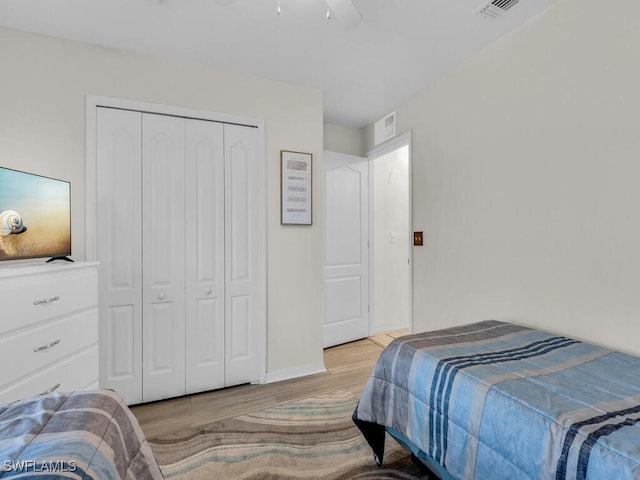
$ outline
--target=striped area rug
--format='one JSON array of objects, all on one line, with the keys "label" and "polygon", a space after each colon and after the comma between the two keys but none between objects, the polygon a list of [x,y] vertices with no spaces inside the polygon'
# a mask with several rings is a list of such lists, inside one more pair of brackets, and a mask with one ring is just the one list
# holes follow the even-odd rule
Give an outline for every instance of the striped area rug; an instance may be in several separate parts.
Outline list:
[{"label": "striped area rug", "polygon": [[231,419],[217,422],[183,433],[149,440],[166,479],[237,479],[250,480],[285,479],[289,480],[304,479],[340,480],[355,479],[429,479],[428,475],[411,461],[409,457],[392,438],[388,440],[383,468],[376,467],[371,450],[351,419],[357,400],[349,391],[339,391],[326,395],[288,403]]}]

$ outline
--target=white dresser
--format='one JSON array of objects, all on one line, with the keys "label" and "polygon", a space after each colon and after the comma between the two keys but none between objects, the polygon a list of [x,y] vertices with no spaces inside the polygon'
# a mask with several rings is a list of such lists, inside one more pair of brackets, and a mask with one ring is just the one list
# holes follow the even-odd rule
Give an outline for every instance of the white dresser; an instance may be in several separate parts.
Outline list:
[{"label": "white dresser", "polygon": [[98,327],[97,262],[57,263],[51,264],[0,266],[0,401],[8,401],[53,391],[67,391],[98,387]]}]

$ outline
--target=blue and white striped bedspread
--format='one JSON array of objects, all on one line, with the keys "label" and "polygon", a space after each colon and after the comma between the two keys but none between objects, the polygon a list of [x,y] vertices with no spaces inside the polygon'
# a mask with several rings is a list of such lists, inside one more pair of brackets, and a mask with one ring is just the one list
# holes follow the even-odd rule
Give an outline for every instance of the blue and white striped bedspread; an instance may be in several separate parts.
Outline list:
[{"label": "blue and white striped bedspread", "polygon": [[382,462],[380,436],[384,437],[384,427],[390,427],[402,433],[418,448],[432,457],[457,479],[616,479],[640,479],[640,358],[608,350],[561,336],[499,321],[485,321],[469,325],[395,339],[383,352],[367,384],[354,414],[354,419]]},{"label": "blue and white striped bedspread", "polygon": [[117,393],[106,390],[56,393],[25,399],[10,403],[0,403],[0,479],[48,479],[52,480],[73,479],[96,480],[159,480],[163,477],[153,453],[136,419]]}]

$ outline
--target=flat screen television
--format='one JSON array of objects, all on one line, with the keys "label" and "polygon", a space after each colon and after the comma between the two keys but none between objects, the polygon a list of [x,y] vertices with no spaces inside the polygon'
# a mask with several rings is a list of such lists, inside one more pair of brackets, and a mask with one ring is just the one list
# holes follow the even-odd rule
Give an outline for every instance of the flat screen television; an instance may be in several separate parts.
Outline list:
[{"label": "flat screen television", "polygon": [[71,203],[70,182],[2,167],[0,167],[0,260],[11,260],[48,257],[63,258],[71,254]]}]

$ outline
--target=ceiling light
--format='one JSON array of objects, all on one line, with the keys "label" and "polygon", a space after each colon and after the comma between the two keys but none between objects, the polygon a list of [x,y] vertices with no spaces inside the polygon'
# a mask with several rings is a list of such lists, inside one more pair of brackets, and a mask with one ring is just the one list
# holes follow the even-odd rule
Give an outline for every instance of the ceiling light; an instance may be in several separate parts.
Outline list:
[{"label": "ceiling light", "polygon": [[[326,4],[327,9],[326,10],[326,19],[329,20],[331,19],[332,14],[331,9],[329,6],[328,1]],[[277,6],[276,11],[278,16],[281,15],[282,11],[281,8],[281,4],[280,0],[277,0]]]}]

